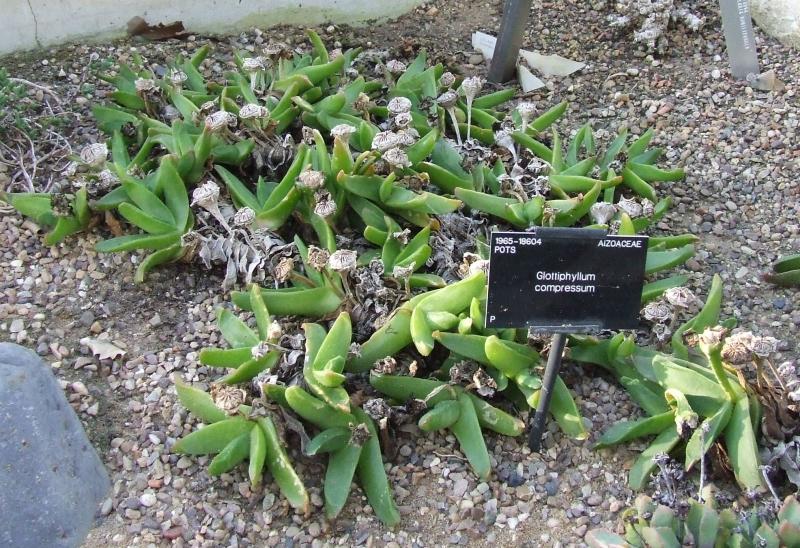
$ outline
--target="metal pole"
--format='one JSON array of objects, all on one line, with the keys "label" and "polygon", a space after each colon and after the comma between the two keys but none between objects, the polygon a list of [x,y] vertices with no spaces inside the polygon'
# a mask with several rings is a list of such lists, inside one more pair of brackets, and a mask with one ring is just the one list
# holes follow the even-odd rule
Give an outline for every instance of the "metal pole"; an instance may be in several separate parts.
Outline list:
[{"label": "metal pole", "polygon": [[510,80],[514,77],[517,60],[522,43],[525,29],[527,26],[532,0],[506,0],[504,8],[503,17],[488,76],[489,82],[502,83]]},{"label": "metal pole", "polygon": [[530,449],[536,452],[540,451],[542,436],[545,428],[547,415],[555,382],[561,365],[562,356],[566,341],[566,335],[562,333],[555,333],[552,339],[538,404],[534,418],[530,428],[528,441]]}]

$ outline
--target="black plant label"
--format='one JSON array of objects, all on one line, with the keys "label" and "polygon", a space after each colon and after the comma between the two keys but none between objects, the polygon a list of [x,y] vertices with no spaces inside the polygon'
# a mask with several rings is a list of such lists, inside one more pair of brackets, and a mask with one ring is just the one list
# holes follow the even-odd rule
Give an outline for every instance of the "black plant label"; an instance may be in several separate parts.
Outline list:
[{"label": "black plant label", "polygon": [[604,231],[575,228],[536,228],[535,232],[492,232],[491,239],[488,294],[486,317],[486,328],[532,327],[540,331],[574,333],[597,329],[632,329],[638,326],[648,242],[647,236],[608,236]]}]

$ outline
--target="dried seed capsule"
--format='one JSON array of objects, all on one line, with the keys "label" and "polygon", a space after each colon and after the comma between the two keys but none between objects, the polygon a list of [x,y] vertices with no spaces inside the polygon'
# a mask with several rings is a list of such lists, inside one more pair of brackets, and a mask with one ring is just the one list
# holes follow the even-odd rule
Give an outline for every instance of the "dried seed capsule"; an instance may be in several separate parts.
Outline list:
[{"label": "dried seed capsule", "polygon": [[396,59],[392,59],[386,63],[386,69],[392,74],[399,74],[405,71],[407,67],[405,63]]},{"label": "dried seed capsule", "polygon": [[691,290],[685,287],[678,287],[668,288],[664,293],[665,299],[672,305],[679,308],[689,308],[698,300]]},{"label": "dried seed capsule", "polygon": [[330,257],[328,261],[328,265],[333,271],[342,272],[351,271],[355,269],[357,262],[357,254],[355,251],[342,249],[334,252]]},{"label": "dried seed capsule", "polygon": [[485,81],[481,77],[477,76],[473,76],[465,79],[462,83],[461,87],[464,92],[466,98],[468,102],[471,102],[474,98],[481,90]]},{"label": "dried seed capsule", "polygon": [[242,67],[246,72],[253,73],[265,69],[265,59],[259,56],[257,57],[249,57],[242,60]]},{"label": "dried seed capsule", "polygon": [[398,146],[410,147],[416,143],[419,137],[418,131],[412,127],[400,130],[396,133],[397,143]]},{"label": "dried seed capsule", "polygon": [[720,326],[715,326],[713,327],[706,328],[700,336],[700,343],[707,346],[715,346],[721,344],[727,331],[726,329]]},{"label": "dried seed capsule", "polygon": [[357,131],[356,128],[351,125],[347,124],[338,124],[332,128],[330,133],[334,138],[338,138],[345,142],[348,142],[351,136]]},{"label": "dried seed capsule", "polygon": [[654,322],[667,322],[672,316],[672,309],[668,304],[661,301],[654,301],[649,303],[642,309],[641,314],[646,320]]},{"label": "dried seed capsule", "polygon": [[393,411],[390,405],[382,398],[371,398],[362,405],[363,409],[373,420],[378,421],[392,416]]},{"label": "dried seed capsule", "polygon": [[623,197],[619,201],[616,205],[619,210],[624,212],[628,214],[632,218],[630,219],[641,217],[643,209],[641,204],[640,204],[634,199],[627,199]]},{"label": "dried seed capsule", "polygon": [[330,253],[325,249],[312,245],[308,247],[307,261],[308,265],[312,268],[319,271],[326,267],[330,257]]},{"label": "dried seed capsule", "polygon": [[274,42],[266,45],[262,50],[265,56],[270,57],[277,57],[283,55],[289,51],[289,46],[282,42]]},{"label": "dried seed capsule", "polygon": [[594,223],[599,224],[606,224],[613,218],[616,213],[616,208],[613,204],[606,202],[597,202],[591,206],[589,213]]},{"label": "dried seed capsule", "polygon": [[776,338],[768,336],[761,336],[752,338],[751,347],[752,353],[761,358],[766,358],[777,351],[779,342]]},{"label": "dried seed capsule", "polygon": [[752,346],[754,337],[752,333],[748,331],[740,331],[726,338],[724,342],[721,354],[723,360],[733,365],[743,365],[749,362],[753,358]]},{"label": "dried seed capsule", "polygon": [[275,268],[274,271],[274,278],[279,282],[284,282],[288,280],[294,268],[294,260],[290,257],[283,257]]},{"label": "dried seed capsule", "polygon": [[402,96],[392,98],[388,103],[387,108],[391,115],[397,115],[403,113],[408,113],[411,111],[412,105],[411,101],[407,98]]},{"label": "dried seed capsule", "polygon": [[179,87],[184,83],[185,83],[188,78],[186,73],[178,69],[173,69],[170,73],[169,77],[171,82],[174,86]]},{"label": "dried seed capsule", "polygon": [[198,205],[202,207],[205,207],[217,205],[217,202],[220,192],[219,186],[213,181],[209,180],[194,190],[192,196],[193,200],[191,205]]},{"label": "dried seed capsule", "polygon": [[93,143],[83,148],[80,155],[83,162],[92,166],[99,166],[105,162],[108,154],[108,146],[104,143]]},{"label": "dried seed capsule", "polygon": [[444,109],[449,109],[453,108],[456,104],[458,100],[458,95],[455,91],[449,90],[440,95],[435,101]]},{"label": "dried seed capsule", "polygon": [[254,359],[260,359],[267,355],[270,350],[270,345],[262,340],[261,342],[251,348],[251,357]]},{"label": "dried seed capsule", "polygon": [[311,190],[316,190],[322,187],[325,182],[325,174],[319,171],[309,170],[302,171],[298,177],[298,185]]},{"label": "dried seed capsule", "polygon": [[135,88],[138,93],[141,93],[153,91],[156,87],[155,80],[143,78],[139,78],[134,81]]},{"label": "dried seed capsule", "polygon": [[265,118],[269,116],[269,110],[265,107],[261,105],[251,103],[243,106],[239,111],[239,118],[243,120],[250,119],[258,119]]},{"label": "dried seed capsule", "polygon": [[393,120],[394,124],[397,128],[404,129],[410,126],[412,122],[412,118],[411,113],[405,112],[396,115]]},{"label": "dried seed capsule", "polygon": [[410,167],[411,164],[405,152],[398,148],[392,148],[383,153],[382,158],[390,165],[392,169],[400,169]]},{"label": "dried seed capsule", "polygon": [[314,213],[323,218],[327,218],[333,216],[337,210],[337,205],[328,191],[321,191],[316,193],[314,198],[316,203],[314,207]]},{"label": "dried seed capsule", "polygon": [[212,132],[216,132],[220,130],[236,123],[236,116],[230,112],[224,111],[217,111],[207,116],[204,122],[205,128]]},{"label": "dried seed capsule", "polygon": [[455,76],[451,72],[447,71],[442,74],[439,79],[439,84],[444,87],[448,88],[455,83]]},{"label": "dried seed capsule", "polygon": [[371,101],[369,96],[362,92],[361,91],[353,103],[353,108],[357,111],[361,112],[365,112],[369,107]]},{"label": "dried seed capsule", "polygon": [[384,131],[376,134],[373,139],[371,146],[372,149],[380,152],[384,152],[397,146],[398,144],[398,136],[394,132]]},{"label": "dried seed capsule", "polygon": [[211,386],[211,395],[215,405],[229,415],[234,415],[238,413],[239,406],[246,402],[247,393],[242,389],[224,385],[216,384]]},{"label": "dried seed capsule", "polygon": [[255,219],[255,212],[251,208],[247,207],[243,207],[237,211],[233,218],[233,223],[235,226],[242,227],[249,226]]}]

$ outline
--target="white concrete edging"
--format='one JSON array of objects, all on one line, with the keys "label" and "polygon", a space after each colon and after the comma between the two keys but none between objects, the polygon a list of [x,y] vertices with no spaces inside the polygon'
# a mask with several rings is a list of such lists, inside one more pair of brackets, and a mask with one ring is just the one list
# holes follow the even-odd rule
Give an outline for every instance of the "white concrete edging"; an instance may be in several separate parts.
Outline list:
[{"label": "white concrete edging", "polygon": [[214,34],[229,32],[255,26],[264,28],[280,24],[294,24],[311,25],[327,22],[338,23],[355,23],[375,19],[385,19],[398,16],[420,4],[422,0],[0,0],[0,54],[79,40],[110,38],[124,35],[128,21],[138,15],[151,24],[168,23],[181,20],[188,31]]}]

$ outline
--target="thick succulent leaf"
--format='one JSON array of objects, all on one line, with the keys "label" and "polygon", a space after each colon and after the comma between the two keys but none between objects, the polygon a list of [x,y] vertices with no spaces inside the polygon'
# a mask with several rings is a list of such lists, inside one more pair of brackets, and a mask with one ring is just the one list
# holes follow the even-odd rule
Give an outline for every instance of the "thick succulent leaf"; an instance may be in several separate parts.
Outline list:
[{"label": "thick succulent leaf", "polygon": [[255,346],[259,343],[259,339],[256,333],[234,314],[226,309],[220,309],[217,316],[217,325],[224,339],[230,344],[232,348],[247,347],[251,347]]}]

